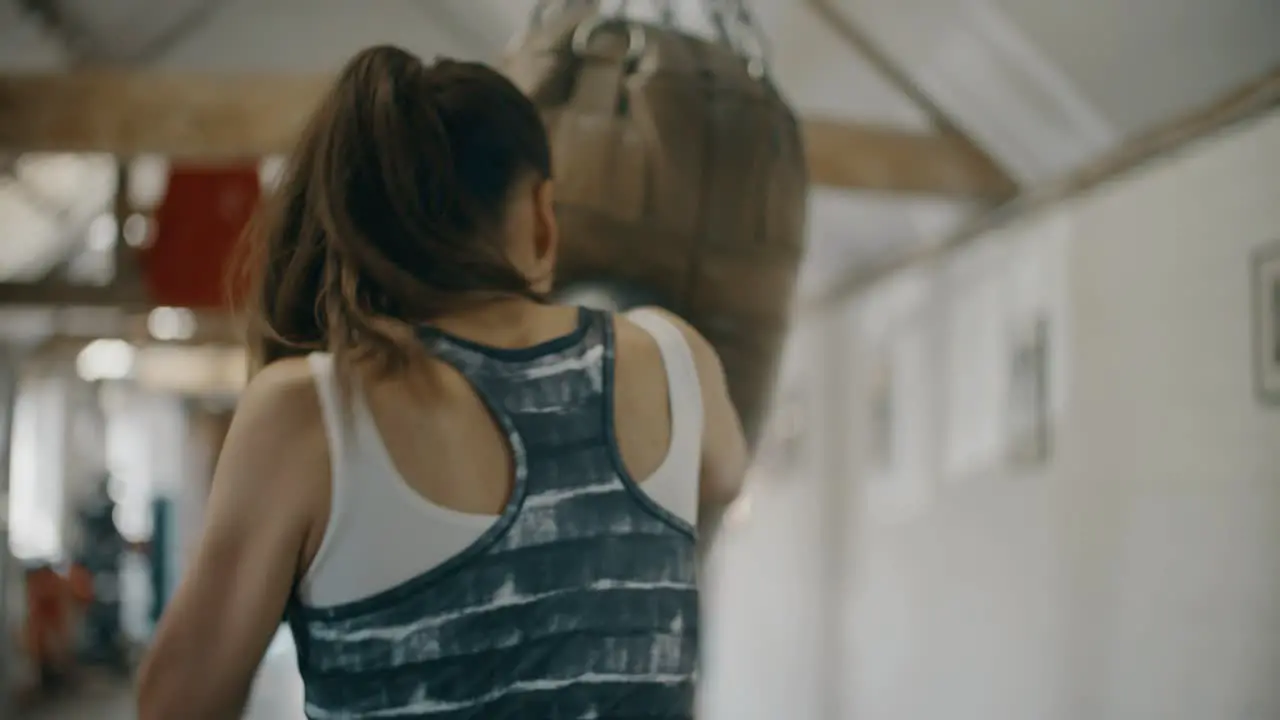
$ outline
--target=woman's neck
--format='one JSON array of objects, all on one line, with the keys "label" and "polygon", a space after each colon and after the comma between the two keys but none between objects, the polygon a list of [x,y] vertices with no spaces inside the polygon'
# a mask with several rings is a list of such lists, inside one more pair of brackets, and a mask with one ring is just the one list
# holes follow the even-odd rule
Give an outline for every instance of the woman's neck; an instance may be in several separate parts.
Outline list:
[{"label": "woman's neck", "polygon": [[576,326],[578,317],[576,309],[560,305],[540,303],[527,298],[507,298],[481,303],[437,317],[429,325],[449,334],[483,344],[498,347],[520,347],[572,332]]}]

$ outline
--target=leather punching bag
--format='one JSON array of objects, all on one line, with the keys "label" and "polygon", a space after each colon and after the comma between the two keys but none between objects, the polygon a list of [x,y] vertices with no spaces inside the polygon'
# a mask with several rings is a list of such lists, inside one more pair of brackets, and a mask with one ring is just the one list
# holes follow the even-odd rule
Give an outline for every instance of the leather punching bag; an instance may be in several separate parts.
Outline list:
[{"label": "leather punching bag", "polygon": [[789,318],[796,276],[804,245],[808,178],[797,120],[756,60],[749,59],[730,43],[699,39],[666,23],[649,23],[601,15],[594,3],[577,3],[582,8],[533,25],[502,67],[542,110],[551,138],[562,241],[558,285],[563,291],[586,285],[625,289],[625,294],[672,310],[695,325],[721,353],[734,401],[753,445],[764,418]]}]

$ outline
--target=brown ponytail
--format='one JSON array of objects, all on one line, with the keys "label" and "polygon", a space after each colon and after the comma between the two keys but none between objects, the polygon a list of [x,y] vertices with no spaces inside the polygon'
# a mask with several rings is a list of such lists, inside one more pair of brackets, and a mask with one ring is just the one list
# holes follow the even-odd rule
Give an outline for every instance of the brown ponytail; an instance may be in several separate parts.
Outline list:
[{"label": "brown ponytail", "polygon": [[362,51],[348,63],[301,137],[277,190],[268,198],[246,234],[243,247],[249,326],[248,342],[255,370],[279,359],[318,350],[331,350],[343,366],[357,359],[371,359],[387,371],[403,365],[418,348],[411,325],[496,294],[536,297],[526,278],[509,261],[499,233],[506,203],[518,181],[528,176],[550,179],[550,153],[545,129],[533,104],[503,76],[482,64],[441,60],[427,67],[416,56],[395,47],[379,46]]}]

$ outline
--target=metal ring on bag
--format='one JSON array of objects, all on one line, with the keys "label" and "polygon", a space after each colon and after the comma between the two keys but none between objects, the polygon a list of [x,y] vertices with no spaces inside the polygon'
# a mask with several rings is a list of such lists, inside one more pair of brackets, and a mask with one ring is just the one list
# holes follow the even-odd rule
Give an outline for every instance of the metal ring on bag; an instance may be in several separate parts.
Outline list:
[{"label": "metal ring on bag", "polygon": [[[595,32],[608,24],[610,19],[602,17],[595,17],[579,25],[572,36],[571,47],[574,54],[580,57],[586,57],[589,53],[591,39]],[[623,21],[628,30],[627,43],[627,48],[624,60],[630,63],[638,62],[644,55],[647,39],[644,28],[640,25]]]}]

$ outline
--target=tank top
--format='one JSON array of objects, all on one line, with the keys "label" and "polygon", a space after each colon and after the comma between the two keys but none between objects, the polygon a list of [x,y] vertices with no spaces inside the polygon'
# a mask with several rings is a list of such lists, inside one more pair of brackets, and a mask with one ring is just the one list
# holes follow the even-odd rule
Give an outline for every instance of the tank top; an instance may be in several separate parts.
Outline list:
[{"label": "tank top", "polygon": [[417,718],[460,720],[471,718],[692,718],[697,663],[698,609],[694,516],[703,419],[697,375],[691,352],[678,330],[658,315],[638,312],[631,318],[657,339],[667,372],[672,416],[672,444],[658,471],[641,484],[627,474],[614,434],[614,328],[611,314],[583,309],[575,332],[533,347],[513,350],[488,347],[427,328],[421,334],[432,353],[464,374],[507,436],[513,458],[514,484],[509,503],[498,516],[469,515],[434,505],[406,485],[395,470],[359,392],[352,392],[350,414],[340,413],[330,357],[311,357],[329,435],[333,489],[329,526],[313,564],[296,589],[288,611],[305,688],[307,717],[314,719]]}]

